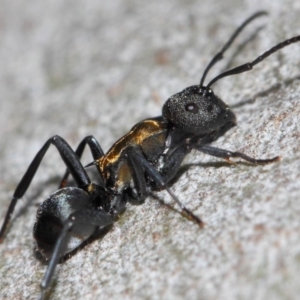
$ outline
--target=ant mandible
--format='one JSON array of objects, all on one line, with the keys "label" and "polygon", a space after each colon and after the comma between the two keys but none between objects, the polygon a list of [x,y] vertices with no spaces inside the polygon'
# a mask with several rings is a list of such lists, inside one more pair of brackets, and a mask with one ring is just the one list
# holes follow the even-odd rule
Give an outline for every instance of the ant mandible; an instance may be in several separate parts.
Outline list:
[{"label": "ant mandible", "polygon": [[[35,156],[17,187],[13,196],[0,232],[0,242],[3,240],[17,202],[26,192],[46,152],[51,144],[56,147],[67,168],[58,190],[52,194],[42,203],[38,209],[33,232],[38,250],[49,263],[41,285],[41,299],[43,299],[46,291],[49,287],[57,264],[63,258],[87,240],[100,229],[109,228],[125,208],[127,202],[138,204],[142,204],[149,193],[153,190],[165,189],[179,206],[182,214],[202,227],[204,223],[182,204],[175,194],[170,189],[168,184],[178,171],[185,156],[193,149],[212,156],[228,160],[232,158],[238,158],[254,164],[263,164],[275,162],[279,157],[268,159],[255,159],[239,152],[232,152],[209,145],[236,125],[236,117],[229,107],[212,91],[211,86],[221,78],[249,71],[256,65],[280,49],[289,45],[300,41],[300,36],[296,36],[280,43],[256,58],[252,61],[229,70],[215,77],[205,87],[204,82],[210,69],[219,61],[238,35],[250,22],[259,17],[268,14],[262,11],[256,13],[246,20],[233,34],[228,41],[209,63],[204,72],[199,85],[191,86],[172,96],[167,100],[163,107],[161,116],[144,120],[135,125],[128,133],[117,141],[105,155],[96,139],[92,136],[85,137],[74,152],[65,140],[59,136],[55,136],[49,139]],[[92,183],[80,161],[83,152],[86,146],[90,148],[94,161],[87,166],[95,166],[99,174],[99,184]],[[65,187],[70,172],[78,187]]]}]

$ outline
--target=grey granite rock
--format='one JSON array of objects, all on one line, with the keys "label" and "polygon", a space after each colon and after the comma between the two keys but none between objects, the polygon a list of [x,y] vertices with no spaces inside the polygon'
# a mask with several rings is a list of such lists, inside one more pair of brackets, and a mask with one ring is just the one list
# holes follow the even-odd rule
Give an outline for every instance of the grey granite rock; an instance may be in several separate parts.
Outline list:
[{"label": "grey granite rock", "polygon": [[[102,240],[96,240],[76,255],[58,267],[48,299],[257,299],[298,299],[300,292],[300,138],[300,89],[299,85],[300,43],[277,53],[249,73],[221,80],[214,88],[216,93],[234,109],[238,118],[238,126],[216,142],[216,146],[235,151],[241,151],[258,158],[281,156],[281,162],[266,166],[251,166],[243,163],[231,164],[195,152],[187,157],[183,171],[172,189],[185,204],[205,221],[206,227],[202,230],[159,202],[156,198],[174,205],[166,192],[157,193],[140,206],[130,206],[113,228]],[[42,1],[0,0],[0,220],[3,219],[15,187],[35,154],[49,137],[55,134],[62,135],[74,148],[85,135],[94,134],[105,150],[137,122],[144,118],[159,115],[164,101],[171,95],[190,85],[198,83],[205,66],[213,55],[242,21],[257,10],[268,9],[270,16],[257,21],[244,32],[220,64],[210,73],[211,77],[223,69],[239,44],[246,40],[262,25],[266,25],[250,43],[233,59],[232,66],[249,61],[280,41],[300,33],[300,2],[291,0],[283,1],[197,1],[193,0],[183,1],[113,1],[48,0]],[[40,282],[46,267],[34,257],[34,242],[31,234],[37,205],[55,190],[65,167],[53,148],[48,153],[27,194],[18,204],[12,225],[4,241],[0,246],[0,299],[37,299]],[[91,158],[88,152],[82,161],[89,163]]]}]

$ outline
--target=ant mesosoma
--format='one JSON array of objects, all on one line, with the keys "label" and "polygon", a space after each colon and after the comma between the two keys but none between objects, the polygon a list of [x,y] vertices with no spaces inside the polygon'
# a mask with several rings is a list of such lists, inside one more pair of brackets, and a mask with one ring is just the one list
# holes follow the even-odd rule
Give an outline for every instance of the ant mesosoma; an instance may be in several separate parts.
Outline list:
[{"label": "ant mesosoma", "polygon": [[[300,41],[300,36],[296,36],[276,45],[252,61],[229,70],[215,77],[205,87],[204,82],[210,69],[219,61],[238,35],[250,22],[267,13],[260,11],[248,18],[233,34],[229,40],[210,62],[204,72],[199,85],[191,86],[172,96],[167,100],[163,107],[161,116],[144,120],[135,125],[128,133],[117,141],[105,155],[96,139],[92,136],[85,137],[74,152],[65,140],[59,136],[54,136],[47,141],[37,154],[15,190],[0,233],[0,241],[2,241],[9,224],[17,201],[22,198],[30,184],[46,152],[51,144],[57,148],[67,168],[58,190],[49,196],[39,207],[33,233],[39,251],[45,259],[49,259],[49,264],[41,284],[41,299],[44,298],[45,292],[49,287],[57,264],[64,257],[79,246],[101,228],[108,228],[125,208],[127,202],[141,204],[152,190],[165,189],[179,206],[182,214],[202,227],[204,223],[182,204],[174,193],[169,189],[168,184],[177,172],[185,156],[193,149],[212,156],[228,160],[232,158],[239,158],[254,164],[264,164],[277,161],[279,157],[268,159],[255,159],[239,152],[233,152],[208,145],[216,140],[236,124],[236,117],[229,107],[212,91],[211,86],[221,78],[249,71],[256,65],[280,49],[289,45]],[[80,161],[83,152],[86,146],[90,148],[94,161],[87,166],[95,166],[99,174],[99,184],[92,183]],[[70,172],[78,187],[66,187],[66,182]]]}]

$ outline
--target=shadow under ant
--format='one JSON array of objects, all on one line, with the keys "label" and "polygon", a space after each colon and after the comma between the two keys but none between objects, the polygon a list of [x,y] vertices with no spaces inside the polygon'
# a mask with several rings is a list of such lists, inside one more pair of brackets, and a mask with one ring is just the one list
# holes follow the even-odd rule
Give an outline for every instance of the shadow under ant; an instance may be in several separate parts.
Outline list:
[{"label": "shadow under ant", "polygon": [[[60,264],[66,261],[71,258],[88,245],[92,243],[97,240],[101,240],[112,228],[114,224],[101,228],[100,228],[94,232],[92,236],[91,236],[82,243],[76,248],[70,252],[64,255],[59,261]],[[40,261],[43,265],[47,265],[48,264],[48,260],[46,260],[38,250],[34,246],[33,250],[35,258]]]},{"label": "shadow under ant", "polygon": [[200,163],[202,162],[196,163],[184,164],[178,171],[174,177],[169,183],[170,187],[171,186],[177,182],[183,174],[187,172],[191,167],[207,168],[211,168],[211,167],[215,169],[226,167],[226,168],[230,168],[234,166],[240,165],[250,167],[257,167],[262,165],[260,165],[251,163],[243,161],[236,161],[232,162],[222,161],[212,161],[214,162],[210,162]]}]

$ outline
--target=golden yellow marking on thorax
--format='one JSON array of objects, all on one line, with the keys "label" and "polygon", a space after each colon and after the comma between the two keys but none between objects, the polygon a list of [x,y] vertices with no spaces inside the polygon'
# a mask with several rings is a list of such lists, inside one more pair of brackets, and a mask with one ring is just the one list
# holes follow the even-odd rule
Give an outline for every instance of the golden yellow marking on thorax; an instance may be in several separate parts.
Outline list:
[{"label": "golden yellow marking on thorax", "polygon": [[97,163],[102,173],[108,165],[115,163],[119,159],[122,152],[127,146],[134,145],[139,145],[147,138],[154,134],[166,129],[166,124],[151,119],[142,121],[134,126],[129,132],[117,141],[104,156],[100,158]]}]

